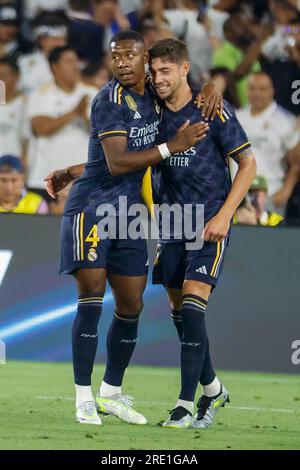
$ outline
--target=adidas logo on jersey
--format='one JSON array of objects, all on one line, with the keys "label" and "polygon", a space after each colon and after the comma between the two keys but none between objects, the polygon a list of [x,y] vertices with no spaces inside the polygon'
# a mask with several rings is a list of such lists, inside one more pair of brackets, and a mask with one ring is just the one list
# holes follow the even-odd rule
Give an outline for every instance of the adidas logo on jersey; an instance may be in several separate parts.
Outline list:
[{"label": "adidas logo on jersey", "polygon": [[141,116],[139,112],[137,110],[134,115],[134,119],[141,119]]},{"label": "adidas logo on jersey", "polygon": [[197,274],[198,273],[206,274],[207,276],[207,271],[206,266],[203,266],[197,269],[196,270]]}]

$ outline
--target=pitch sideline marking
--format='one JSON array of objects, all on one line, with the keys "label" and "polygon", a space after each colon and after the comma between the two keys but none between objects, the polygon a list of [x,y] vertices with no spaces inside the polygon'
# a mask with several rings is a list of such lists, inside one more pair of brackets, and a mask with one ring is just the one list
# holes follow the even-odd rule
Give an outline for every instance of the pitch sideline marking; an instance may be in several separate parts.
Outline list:
[{"label": "pitch sideline marking", "polygon": [[[231,409],[245,411],[266,411],[282,413],[292,413],[296,411],[293,409],[277,409],[258,407],[233,406],[227,405],[226,408]],[[35,399],[40,400],[50,401],[54,400],[69,401],[75,401],[75,398],[71,397],[58,397],[40,396],[36,396]],[[162,402],[156,401],[158,402],[151,402],[151,405],[157,405],[168,406],[170,402]],[[150,401],[137,401],[136,403],[139,405],[148,405]]]}]

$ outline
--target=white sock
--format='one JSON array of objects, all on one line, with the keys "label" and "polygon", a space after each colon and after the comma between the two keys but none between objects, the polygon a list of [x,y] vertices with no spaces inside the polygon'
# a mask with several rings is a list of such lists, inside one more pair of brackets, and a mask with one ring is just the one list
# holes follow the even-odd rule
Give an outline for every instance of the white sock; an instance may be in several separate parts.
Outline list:
[{"label": "white sock", "polygon": [[84,386],[76,385],[75,383],[76,397],[76,408],[78,408],[82,403],[90,401],[95,401],[93,395],[92,391],[91,386]]},{"label": "white sock", "polygon": [[189,411],[192,415],[194,411],[194,403],[192,402],[179,399],[176,404],[176,408],[178,407],[182,407]]},{"label": "white sock", "polygon": [[216,376],[214,380],[211,384],[204,386],[203,387],[203,391],[205,396],[209,397],[213,397],[219,394],[221,390],[221,384],[218,378]]},{"label": "white sock", "polygon": [[100,397],[106,398],[110,397],[114,395],[121,394],[122,392],[122,387],[113,386],[106,383],[107,382],[102,381],[102,383],[99,389],[99,393]]}]

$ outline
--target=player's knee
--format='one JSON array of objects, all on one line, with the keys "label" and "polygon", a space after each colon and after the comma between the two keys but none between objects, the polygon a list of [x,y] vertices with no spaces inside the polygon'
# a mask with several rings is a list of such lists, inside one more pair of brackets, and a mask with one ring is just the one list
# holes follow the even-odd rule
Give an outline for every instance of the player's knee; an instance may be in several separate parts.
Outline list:
[{"label": "player's knee", "polygon": [[202,282],[190,280],[185,280],[183,286],[183,295],[195,295],[202,298],[206,300],[208,300],[210,296],[212,288],[212,286],[208,284]]},{"label": "player's knee", "polygon": [[100,292],[104,294],[105,288],[104,290],[103,283],[99,280],[95,279],[91,279],[89,280],[85,280],[77,281],[79,295],[92,294],[98,293]]},{"label": "player's knee", "polygon": [[132,301],[119,305],[117,309],[118,313],[124,316],[133,316],[135,317],[140,315],[142,311],[144,306],[142,298],[136,298],[138,299],[133,299]]}]

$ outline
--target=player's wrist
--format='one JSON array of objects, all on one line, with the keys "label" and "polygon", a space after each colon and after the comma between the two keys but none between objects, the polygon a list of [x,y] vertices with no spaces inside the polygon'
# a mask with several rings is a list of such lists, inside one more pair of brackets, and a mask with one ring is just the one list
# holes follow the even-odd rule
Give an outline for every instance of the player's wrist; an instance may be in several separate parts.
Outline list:
[{"label": "player's wrist", "polygon": [[230,222],[234,215],[236,211],[236,209],[232,207],[233,208],[223,207],[222,207],[219,212],[218,215],[227,221]]},{"label": "player's wrist", "polygon": [[180,150],[176,137],[166,143],[171,154],[174,154],[180,152]]},{"label": "player's wrist", "polygon": [[157,147],[163,159],[164,160],[170,157],[171,157],[171,153],[168,145],[166,144],[168,143],[164,143],[157,146]]}]

